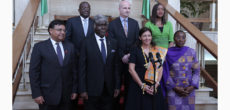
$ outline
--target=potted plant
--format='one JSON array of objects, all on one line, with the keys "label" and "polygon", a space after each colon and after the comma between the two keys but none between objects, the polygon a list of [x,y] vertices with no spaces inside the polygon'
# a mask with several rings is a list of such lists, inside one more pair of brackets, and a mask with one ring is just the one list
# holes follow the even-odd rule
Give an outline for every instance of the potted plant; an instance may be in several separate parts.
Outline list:
[{"label": "potted plant", "polygon": [[[202,14],[209,10],[209,3],[207,1],[199,0],[200,1],[196,0],[181,0],[181,9],[180,13],[187,18],[197,18]],[[193,24],[198,28],[201,30],[202,28],[203,23],[199,22],[199,23],[192,22],[192,24]]]}]

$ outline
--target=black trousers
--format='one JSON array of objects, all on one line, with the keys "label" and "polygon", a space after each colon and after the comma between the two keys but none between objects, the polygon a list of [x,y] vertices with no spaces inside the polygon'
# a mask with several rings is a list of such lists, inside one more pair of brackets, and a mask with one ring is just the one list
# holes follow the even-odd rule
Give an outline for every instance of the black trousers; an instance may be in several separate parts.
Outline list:
[{"label": "black trousers", "polygon": [[88,96],[88,100],[86,100],[84,101],[85,105],[85,110],[113,110],[113,96],[109,95],[109,94],[106,88],[104,86],[103,92],[101,96]]},{"label": "black trousers", "polygon": [[61,100],[60,104],[56,105],[49,105],[45,103],[43,104],[39,104],[39,110],[71,110],[71,104],[69,99],[69,101],[65,101]]},{"label": "black trousers", "polygon": [[[120,93],[118,97],[114,99],[114,103],[115,101],[114,106],[115,110],[124,110],[126,101],[127,99],[128,89],[130,84],[131,76],[128,70],[129,68],[128,69],[128,64],[126,64],[122,63],[122,67],[121,72],[122,72],[121,77],[122,85],[124,85],[124,91],[120,91]],[[120,101],[122,97],[124,101],[123,104],[120,104]]]}]

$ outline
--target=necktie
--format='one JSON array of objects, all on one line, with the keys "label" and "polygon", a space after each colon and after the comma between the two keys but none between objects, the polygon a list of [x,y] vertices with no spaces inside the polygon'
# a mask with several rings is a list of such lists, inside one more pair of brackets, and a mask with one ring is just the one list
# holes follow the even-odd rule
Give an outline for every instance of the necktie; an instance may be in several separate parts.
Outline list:
[{"label": "necktie", "polygon": [[59,43],[56,43],[57,47],[56,48],[58,59],[61,66],[63,65],[63,58],[60,46],[59,47]]},{"label": "necktie", "polygon": [[103,58],[104,64],[106,61],[106,55],[105,46],[103,40],[105,39],[100,39],[101,43],[101,53]]},{"label": "necktie", "polygon": [[125,19],[123,20],[124,26],[124,31],[127,38],[128,29],[127,26],[127,20]]},{"label": "necktie", "polygon": [[88,29],[87,19],[84,19],[83,21],[84,23],[83,25],[84,29],[84,33],[86,37]]}]

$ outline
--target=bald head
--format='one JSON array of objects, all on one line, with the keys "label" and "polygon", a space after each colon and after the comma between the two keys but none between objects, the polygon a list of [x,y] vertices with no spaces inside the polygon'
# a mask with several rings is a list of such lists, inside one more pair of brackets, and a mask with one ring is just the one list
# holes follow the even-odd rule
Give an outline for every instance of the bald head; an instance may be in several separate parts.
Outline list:
[{"label": "bald head", "polygon": [[125,18],[129,17],[131,7],[129,6],[131,6],[129,1],[124,1],[126,0],[122,1],[119,3],[119,12],[121,17]]}]

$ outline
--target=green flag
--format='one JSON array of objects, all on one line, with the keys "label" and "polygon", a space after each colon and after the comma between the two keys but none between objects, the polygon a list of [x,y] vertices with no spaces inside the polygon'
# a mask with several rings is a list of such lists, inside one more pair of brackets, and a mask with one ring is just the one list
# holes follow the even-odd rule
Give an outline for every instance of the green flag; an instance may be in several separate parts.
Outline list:
[{"label": "green flag", "polygon": [[148,19],[150,19],[150,0],[143,0],[142,9],[142,15],[143,15]]},{"label": "green flag", "polygon": [[47,0],[41,0],[41,16],[42,16],[47,13],[48,9],[47,2]]}]

